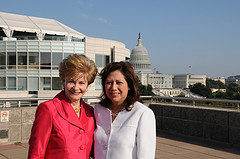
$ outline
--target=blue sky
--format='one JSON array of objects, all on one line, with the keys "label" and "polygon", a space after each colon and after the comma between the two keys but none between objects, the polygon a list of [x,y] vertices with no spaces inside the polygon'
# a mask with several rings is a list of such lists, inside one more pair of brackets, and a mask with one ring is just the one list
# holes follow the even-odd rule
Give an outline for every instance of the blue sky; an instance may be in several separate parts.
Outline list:
[{"label": "blue sky", "polygon": [[204,74],[211,78],[222,77],[226,77],[240,74],[240,0],[118,0],[40,0],[6,0],[1,2],[0,8],[0,12],[4,12],[54,19],[88,36],[109,39],[119,41],[124,43],[128,49],[132,50],[137,44],[138,34],[140,31],[143,45],[148,51],[152,64],[152,68],[166,74],[182,74],[186,73],[199,74]]}]

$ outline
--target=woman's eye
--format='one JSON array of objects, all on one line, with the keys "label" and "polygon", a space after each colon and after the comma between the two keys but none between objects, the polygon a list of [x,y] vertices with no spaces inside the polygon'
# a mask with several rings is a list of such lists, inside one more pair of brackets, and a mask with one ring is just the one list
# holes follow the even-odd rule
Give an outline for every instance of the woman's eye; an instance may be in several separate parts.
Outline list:
[{"label": "woman's eye", "polygon": [[122,84],[124,82],[119,82],[121,81],[117,82],[117,84]]},{"label": "woman's eye", "polygon": [[113,83],[111,82],[106,82],[107,85],[111,85]]}]

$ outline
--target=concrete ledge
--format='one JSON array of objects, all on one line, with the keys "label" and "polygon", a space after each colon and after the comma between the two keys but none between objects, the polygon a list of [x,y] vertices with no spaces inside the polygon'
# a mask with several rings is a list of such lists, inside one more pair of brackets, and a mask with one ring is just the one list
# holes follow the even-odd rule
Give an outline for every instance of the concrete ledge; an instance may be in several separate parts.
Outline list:
[{"label": "concrete ledge", "polygon": [[28,142],[30,136],[31,130],[32,125],[35,117],[35,112],[37,107],[17,107],[15,108],[0,108],[0,110],[1,112],[6,111],[10,112],[9,113],[8,121],[0,122],[0,144],[11,144],[19,142]]},{"label": "concrete ledge", "polygon": [[155,104],[150,104],[149,107],[153,110],[156,117],[157,125],[156,124],[158,132],[162,131],[182,135],[192,137],[201,138],[205,140],[210,140],[212,141],[225,143],[236,147],[240,147],[240,113],[236,112],[221,110],[213,109],[190,107],[173,105]]}]

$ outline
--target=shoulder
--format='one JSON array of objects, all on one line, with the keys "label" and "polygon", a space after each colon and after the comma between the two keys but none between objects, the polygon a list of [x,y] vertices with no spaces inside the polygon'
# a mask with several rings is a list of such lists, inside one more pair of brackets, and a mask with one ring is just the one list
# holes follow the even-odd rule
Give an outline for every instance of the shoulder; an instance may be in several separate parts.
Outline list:
[{"label": "shoulder", "polygon": [[94,107],[94,111],[95,113],[102,112],[103,112],[107,109],[105,107],[98,103],[98,105],[97,103]]},{"label": "shoulder", "polygon": [[59,94],[54,97],[53,99],[46,101],[43,102],[39,104],[38,108],[37,109],[43,110],[42,109],[51,111],[55,109],[55,105],[62,105],[62,103],[60,99],[59,92]]},{"label": "shoulder", "polygon": [[139,102],[135,102],[134,105],[134,106],[133,110],[141,114],[148,114],[150,116],[154,116],[154,114],[152,110],[147,106]]},{"label": "shoulder", "polygon": [[54,104],[53,100],[53,99],[46,101],[39,104],[38,109],[52,109],[50,108],[54,105],[53,102]]},{"label": "shoulder", "polygon": [[148,106],[144,105],[144,104],[137,101],[138,102],[133,103],[135,104],[133,105],[136,110],[141,111],[152,111]]},{"label": "shoulder", "polygon": [[100,110],[98,109],[104,109],[106,108],[99,103],[94,106],[94,110],[96,109]]},{"label": "shoulder", "polygon": [[84,102],[83,101],[84,108],[88,110],[89,111],[93,112],[94,110],[92,106]]}]

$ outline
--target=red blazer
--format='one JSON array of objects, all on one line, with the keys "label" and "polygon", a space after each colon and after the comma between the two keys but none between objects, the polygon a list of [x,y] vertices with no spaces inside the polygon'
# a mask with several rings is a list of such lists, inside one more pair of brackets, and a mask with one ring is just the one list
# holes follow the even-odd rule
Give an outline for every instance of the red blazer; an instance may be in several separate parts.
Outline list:
[{"label": "red blazer", "polygon": [[93,134],[95,126],[94,116],[92,107],[81,101],[81,108],[80,119],[77,115],[71,105],[67,100],[62,91],[51,100],[41,103],[38,107],[36,111],[35,120],[32,127],[31,136],[29,140],[29,146],[28,159],[78,159],[89,159],[91,150],[93,146]]}]

